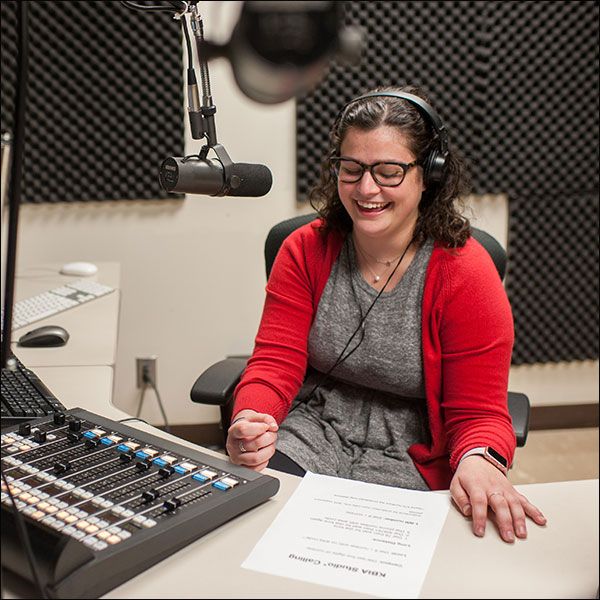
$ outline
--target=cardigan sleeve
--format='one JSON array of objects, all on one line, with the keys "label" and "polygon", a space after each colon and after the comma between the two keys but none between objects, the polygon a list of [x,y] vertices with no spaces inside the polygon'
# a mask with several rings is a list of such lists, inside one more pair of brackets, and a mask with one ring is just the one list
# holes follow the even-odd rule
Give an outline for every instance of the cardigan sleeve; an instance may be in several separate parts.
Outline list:
[{"label": "cardigan sleeve", "polygon": [[441,406],[452,471],[456,468],[461,455],[470,448],[490,445],[512,462],[516,441],[507,407],[508,378],[514,338],[512,313],[507,296],[499,276],[488,254],[472,237],[465,247],[456,254],[443,250],[445,260],[440,261],[440,279],[444,284],[440,289],[438,317],[440,346],[442,357],[442,391]]},{"label": "cardigan sleeve", "polygon": [[285,417],[304,380],[308,359],[307,340],[319,299],[342,241],[320,234],[317,221],[300,228],[291,234],[283,243],[274,262],[266,288],[266,298],[253,352],[242,378],[235,391],[234,415],[242,409],[249,409],[272,415],[279,424]]}]

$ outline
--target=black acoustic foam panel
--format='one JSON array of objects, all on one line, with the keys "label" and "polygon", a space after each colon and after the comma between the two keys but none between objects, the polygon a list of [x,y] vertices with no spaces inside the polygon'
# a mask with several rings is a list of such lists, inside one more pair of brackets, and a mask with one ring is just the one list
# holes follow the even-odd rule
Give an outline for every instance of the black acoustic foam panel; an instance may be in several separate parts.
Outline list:
[{"label": "black acoustic foam panel", "polygon": [[[184,146],[184,120],[182,70],[182,36],[180,23],[173,20],[170,13],[144,13],[126,8],[118,1],[33,2],[29,3],[29,50],[28,95],[23,168],[22,202],[76,202],[133,199],[158,199],[173,197],[161,189],[158,180],[158,169],[163,159],[170,155],[182,155]],[[12,131],[16,80],[17,26],[16,2],[2,0],[2,131]]]},{"label": "black acoustic foam panel", "polygon": [[485,153],[479,160],[478,190],[507,193],[509,197],[509,267],[506,280],[506,289],[514,309],[515,335],[513,364],[593,359],[599,356],[598,333],[598,171],[599,167],[598,78],[598,2],[493,2],[493,19],[488,19],[489,53],[489,76],[485,104],[485,131],[489,137]]},{"label": "black acoustic foam panel", "polygon": [[598,151],[598,77],[599,55],[598,3],[583,1],[537,2],[503,2],[481,3],[490,6],[485,33],[487,44],[485,93],[482,97],[485,146],[477,160],[477,191],[507,193],[512,197],[555,196],[560,204],[564,193],[598,189],[599,156]]},{"label": "black acoustic foam panel", "polygon": [[334,63],[322,83],[297,103],[297,198],[302,203],[318,178],[320,161],[327,150],[329,128],[341,105],[375,86],[413,84],[425,89],[448,129],[451,141],[461,151],[471,170],[474,194],[506,194],[509,198],[509,267],[505,284],[515,316],[514,364],[598,358],[598,2],[578,1],[427,1],[346,2],[346,24],[361,27],[367,42],[360,65],[350,67]]},{"label": "black acoustic foam panel", "polygon": [[318,180],[319,164],[327,149],[329,128],[342,104],[376,86],[410,84],[419,86],[426,91],[452,136],[452,140],[470,160],[479,154],[482,141],[483,94],[485,89],[485,71],[482,67],[481,50],[477,35],[482,18],[480,2],[431,1],[405,2],[386,1],[346,2],[346,23],[362,29],[366,46],[360,64],[351,67],[333,63],[324,81],[297,104],[297,194],[299,202],[306,200],[307,193]]},{"label": "black acoustic foam panel", "polygon": [[584,360],[598,357],[599,270],[598,265],[598,193],[564,193],[560,198],[542,194],[512,199],[510,204],[508,272],[506,277],[507,289],[514,313],[515,331],[514,364]]}]

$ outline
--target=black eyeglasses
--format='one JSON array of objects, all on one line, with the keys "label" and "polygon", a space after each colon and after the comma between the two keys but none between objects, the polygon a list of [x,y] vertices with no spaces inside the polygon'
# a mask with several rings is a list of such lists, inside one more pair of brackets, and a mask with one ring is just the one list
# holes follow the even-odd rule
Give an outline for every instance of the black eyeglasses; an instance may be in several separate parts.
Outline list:
[{"label": "black eyeglasses", "polygon": [[399,186],[403,181],[409,169],[417,165],[417,160],[407,164],[396,162],[380,162],[369,165],[367,165],[355,160],[338,157],[331,158],[331,165],[336,178],[345,183],[356,183],[360,181],[366,169],[368,169],[373,179],[378,185],[386,187],[392,187]]}]

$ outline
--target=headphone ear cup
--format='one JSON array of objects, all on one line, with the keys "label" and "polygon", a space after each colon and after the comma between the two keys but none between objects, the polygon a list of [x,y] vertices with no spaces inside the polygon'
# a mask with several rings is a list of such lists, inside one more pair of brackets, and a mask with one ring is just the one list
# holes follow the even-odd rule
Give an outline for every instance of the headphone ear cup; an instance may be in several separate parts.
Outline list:
[{"label": "headphone ear cup", "polygon": [[432,151],[427,160],[424,171],[424,179],[425,187],[429,187],[431,185],[437,185],[442,180],[446,165],[447,154],[437,151]]}]

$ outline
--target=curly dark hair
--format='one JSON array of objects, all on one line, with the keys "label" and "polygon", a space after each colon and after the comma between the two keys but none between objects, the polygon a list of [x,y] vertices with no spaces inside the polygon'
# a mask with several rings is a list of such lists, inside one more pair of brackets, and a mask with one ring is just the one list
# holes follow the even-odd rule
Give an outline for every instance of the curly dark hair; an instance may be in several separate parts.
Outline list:
[{"label": "curly dark hair", "polygon": [[[383,125],[396,127],[404,136],[419,165],[423,166],[432,151],[439,150],[440,145],[438,136],[429,119],[415,103],[401,98],[385,96],[377,96],[351,102],[344,107],[334,123],[330,135],[330,148],[321,165],[320,181],[309,193],[310,204],[322,219],[324,229],[348,233],[352,230],[352,222],[338,195],[337,184],[330,165],[332,157],[339,155],[342,142],[349,129],[353,127],[368,131]],[[428,185],[422,196],[419,208],[419,215],[415,232],[416,242],[421,243],[427,238],[444,243],[449,249],[464,246],[471,233],[470,223],[461,213],[463,197],[470,189],[470,179],[465,165],[454,148],[449,144],[443,176],[437,184]],[[377,88],[366,93],[408,93],[418,96],[430,104],[426,96],[414,86]]]}]

